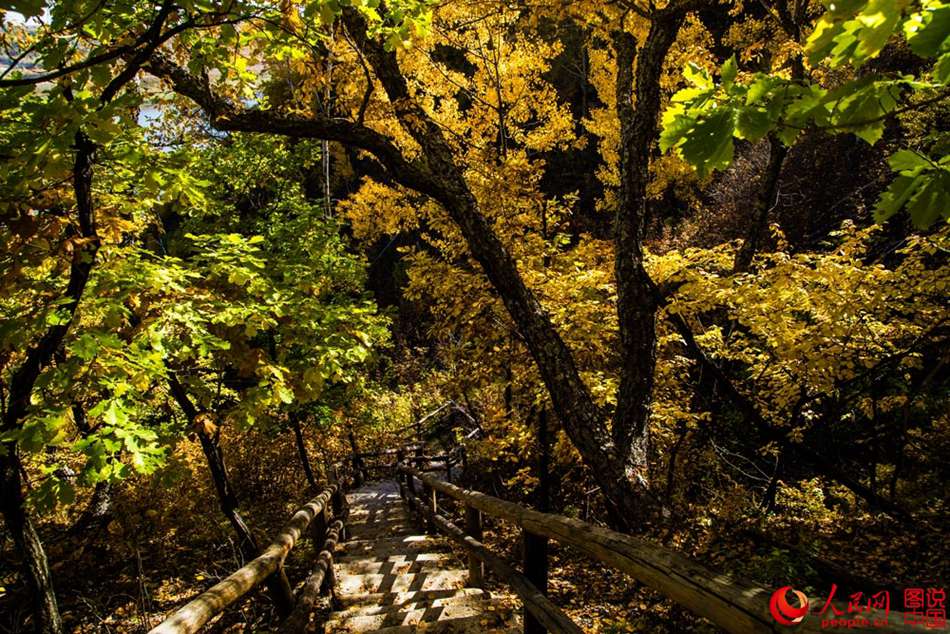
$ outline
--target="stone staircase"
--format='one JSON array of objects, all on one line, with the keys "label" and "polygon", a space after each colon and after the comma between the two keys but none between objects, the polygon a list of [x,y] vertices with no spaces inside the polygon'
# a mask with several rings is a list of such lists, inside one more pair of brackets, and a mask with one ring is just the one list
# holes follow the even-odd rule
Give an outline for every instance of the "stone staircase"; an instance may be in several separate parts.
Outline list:
[{"label": "stone staircase", "polygon": [[394,482],[379,482],[370,484],[349,494],[350,512],[348,527],[349,537],[335,558],[336,588],[340,609],[332,613],[324,628],[327,633],[372,632],[399,634],[404,632],[461,633],[514,633],[521,630],[514,597],[467,586],[467,570],[452,552],[445,537],[424,535],[413,526]]}]

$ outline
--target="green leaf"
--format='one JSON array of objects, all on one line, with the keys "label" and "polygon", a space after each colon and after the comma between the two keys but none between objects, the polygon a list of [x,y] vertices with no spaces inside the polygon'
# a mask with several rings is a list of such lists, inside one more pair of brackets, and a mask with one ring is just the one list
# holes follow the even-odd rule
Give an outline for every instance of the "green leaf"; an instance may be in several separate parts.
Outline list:
[{"label": "green leaf", "polygon": [[697,88],[705,90],[713,87],[713,82],[709,74],[706,70],[692,62],[689,62],[683,72],[685,79],[691,83]]},{"label": "green leaf", "polygon": [[916,152],[909,150],[903,149],[896,152],[888,158],[888,163],[891,169],[895,171],[899,171],[912,170],[920,168],[927,168],[932,165],[927,159]]},{"label": "green leaf", "polygon": [[741,108],[736,118],[736,136],[753,142],[764,138],[775,125],[766,111],[756,108]]},{"label": "green leaf", "polygon": [[892,181],[887,189],[881,196],[876,206],[874,216],[876,222],[881,223],[893,216],[902,208],[918,188],[921,180],[923,180],[919,177],[899,176]]},{"label": "green leaf", "polygon": [[826,59],[834,67],[850,64],[858,67],[881,51],[895,31],[901,16],[900,3],[890,0],[837,0],[826,3],[827,11],[822,15],[807,42],[805,48],[809,61],[813,66]]},{"label": "green leaf", "polygon": [[723,169],[728,166],[732,159],[734,150],[733,137],[735,126],[734,110],[722,107],[699,121],[679,147],[681,153],[684,159],[694,166],[701,177],[705,177],[711,171],[717,169]]},{"label": "green leaf", "polygon": [[684,106],[677,104],[673,104],[664,113],[662,119],[663,128],[659,140],[659,146],[661,151],[666,152],[677,145],[689,132],[694,126],[696,121],[695,118],[686,116]]},{"label": "green leaf", "polygon": [[911,15],[904,23],[903,27],[904,33],[909,45],[916,55],[927,58],[936,56],[940,53],[948,52],[950,48],[950,4],[930,1],[925,3],[923,11]]},{"label": "green leaf", "polygon": [[738,73],[738,65],[734,53],[723,65],[720,71],[721,82],[727,87],[735,81]]},{"label": "green leaf", "polygon": [[900,173],[881,196],[875,209],[875,221],[882,222],[906,207],[915,225],[921,228],[927,228],[940,218],[950,219],[950,162],[946,156],[937,162],[911,150],[900,150],[889,158],[889,166]]},{"label": "green leaf", "polygon": [[907,204],[908,210],[913,221],[916,226],[924,229],[929,227],[941,217],[950,218],[950,172],[942,170],[926,180],[921,188],[911,197]]},{"label": "green leaf", "polygon": [[943,85],[950,83],[950,52],[939,57],[934,66],[934,80]]}]

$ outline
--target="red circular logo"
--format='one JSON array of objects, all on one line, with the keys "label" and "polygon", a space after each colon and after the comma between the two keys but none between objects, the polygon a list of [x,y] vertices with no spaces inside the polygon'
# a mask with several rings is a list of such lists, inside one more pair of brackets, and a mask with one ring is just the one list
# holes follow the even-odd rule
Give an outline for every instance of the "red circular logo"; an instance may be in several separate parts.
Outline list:
[{"label": "red circular logo", "polygon": [[[791,586],[785,586],[775,591],[771,597],[769,608],[774,619],[780,624],[786,626],[791,626],[800,623],[804,618],[808,611],[808,600],[804,593],[793,589]],[[794,607],[788,602],[787,594],[790,590],[796,597],[798,601],[798,607]]]}]

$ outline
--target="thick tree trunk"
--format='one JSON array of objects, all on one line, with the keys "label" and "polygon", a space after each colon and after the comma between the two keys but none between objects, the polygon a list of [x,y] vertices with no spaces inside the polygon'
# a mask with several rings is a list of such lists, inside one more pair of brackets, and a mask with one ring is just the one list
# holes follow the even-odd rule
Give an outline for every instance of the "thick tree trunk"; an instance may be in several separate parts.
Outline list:
[{"label": "thick tree trunk", "polygon": [[34,630],[39,634],[61,634],[63,629],[46,555],[39,537],[31,520],[26,512],[21,477],[22,466],[18,456],[16,446],[12,443],[5,443],[3,450],[7,453],[0,458],[0,508],[7,528],[13,537],[15,548],[22,561],[25,578],[32,596],[33,608]]},{"label": "thick tree trunk", "polygon": [[655,375],[656,349],[656,317],[658,308],[654,284],[644,266],[643,235],[649,212],[648,186],[650,160],[656,143],[660,110],[660,82],[664,61],[685,17],[684,10],[667,10],[655,14],[645,41],[637,53],[635,37],[625,31],[614,32],[613,37],[618,67],[616,85],[617,112],[621,127],[620,148],[620,181],[619,204],[615,220],[615,275],[618,292],[617,310],[620,336],[621,378],[611,434],[619,454],[627,457],[627,476],[645,483],[649,441],[648,425]]}]

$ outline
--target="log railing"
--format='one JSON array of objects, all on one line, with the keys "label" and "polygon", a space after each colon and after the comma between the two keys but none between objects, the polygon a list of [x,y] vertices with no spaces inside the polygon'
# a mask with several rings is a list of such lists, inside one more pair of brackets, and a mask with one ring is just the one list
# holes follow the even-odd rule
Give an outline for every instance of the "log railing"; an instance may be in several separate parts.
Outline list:
[{"label": "log railing", "polygon": [[[304,584],[293,610],[282,627],[281,632],[303,631],[318,595],[332,588],[332,552],[337,541],[343,538],[344,524],[347,513],[346,498],[338,484],[332,484],[298,510],[284,528],[259,556],[204,592],[152,629],[148,634],[192,634],[198,631],[214,617],[245,596],[272,576],[281,572],[287,556],[309,527],[315,544],[323,545],[314,572]],[[287,628],[301,623],[305,625],[294,630]]]},{"label": "log railing", "polygon": [[432,455],[425,455],[423,445],[408,445],[399,449],[353,453],[350,458],[352,466],[355,486],[361,486],[364,482],[375,479],[392,479],[396,477],[398,464],[406,459],[422,471],[444,471],[446,480],[451,481],[453,468],[465,463],[464,449],[460,447],[454,450],[442,454]]},{"label": "log railing", "polygon": [[[536,631],[575,632],[581,631],[529,581],[533,573],[527,556],[524,573],[516,572],[481,544],[482,514],[511,522],[521,528],[526,539],[526,556],[531,539],[549,539],[574,548],[589,558],[625,573],[728,632],[740,634],[757,634],[763,632],[788,632],[769,613],[769,600],[773,591],[713,571],[668,548],[628,535],[572,518],[536,511],[475,491],[464,489],[431,476],[403,462],[398,467],[400,492],[411,508],[421,515],[430,531],[439,530],[469,550],[470,583],[477,586],[481,581],[481,565],[487,566],[521,598]],[[861,614],[871,625],[864,629],[882,631],[872,623],[888,621],[888,632],[919,632],[921,628],[905,624],[901,613],[872,610]],[[460,529],[439,513],[437,493],[458,501],[465,508],[466,530]],[[823,631],[820,618],[805,618],[794,631],[811,633]],[[825,600],[814,598],[808,604],[821,606]],[[837,604],[842,612],[847,608]]]}]

